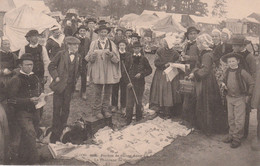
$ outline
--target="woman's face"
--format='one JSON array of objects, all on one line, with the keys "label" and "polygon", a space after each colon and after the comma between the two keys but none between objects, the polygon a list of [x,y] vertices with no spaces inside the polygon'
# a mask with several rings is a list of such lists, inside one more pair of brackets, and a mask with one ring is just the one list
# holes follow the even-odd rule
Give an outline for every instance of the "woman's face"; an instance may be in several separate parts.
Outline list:
[{"label": "woman's face", "polygon": [[220,34],[216,32],[215,32],[213,33],[212,34],[212,39],[214,44],[217,45],[220,43],[221,39]]},{"label": "woman's face", "polygon": [[228,34],[227,33],[223,33],[222,31],[221,37],[221,41],[225,43],[226,42],[228,41]]}]

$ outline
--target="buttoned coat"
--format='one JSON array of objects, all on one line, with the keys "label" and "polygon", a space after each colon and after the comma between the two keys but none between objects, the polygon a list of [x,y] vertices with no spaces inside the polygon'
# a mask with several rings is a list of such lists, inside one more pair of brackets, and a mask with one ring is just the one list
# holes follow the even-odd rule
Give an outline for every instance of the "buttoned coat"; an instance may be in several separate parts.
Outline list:
[{"label": "buttoned coat", "polygon": [[[59,51],[54,57],[48,67],[49,72],[50,74],[53,79],[52,83],[50,84],[50,88],[55,92],[62,93],[66,87],[67,85],[69,74],[69,67],[68,69],[70,59],[69,56],[69,52],[65,50],[61,50],[63,51]],[[76,77],[77,78],[79,74],[81,61],[80,55],[77,53],[73,55],[75,55],[76,61],[75,73],[74,73]],[[57,83],[55,80],[58,76],[60,79],[59,83],[58,81]],[[76,78],[74,81],[74,87],[76,83]]]}]

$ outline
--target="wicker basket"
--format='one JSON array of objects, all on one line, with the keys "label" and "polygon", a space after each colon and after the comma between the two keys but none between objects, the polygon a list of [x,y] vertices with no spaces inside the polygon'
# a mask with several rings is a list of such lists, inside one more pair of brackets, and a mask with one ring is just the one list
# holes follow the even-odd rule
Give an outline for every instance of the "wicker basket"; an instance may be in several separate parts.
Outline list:
[{"label": "wicker basket", "polygon": [[184,94],[193,94],[194,92],[195,86],[193,81],[189,80],[180,80],[180,84],[179,93]]}]

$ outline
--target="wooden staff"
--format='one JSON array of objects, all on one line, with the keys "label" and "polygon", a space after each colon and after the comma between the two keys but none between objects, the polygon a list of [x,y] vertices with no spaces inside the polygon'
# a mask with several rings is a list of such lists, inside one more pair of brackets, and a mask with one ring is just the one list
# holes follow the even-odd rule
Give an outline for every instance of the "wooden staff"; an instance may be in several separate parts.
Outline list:
[{"label": "wooden staff", "polygon": [[[122,64],[128,78],[129,82],[133,85],[131,81],[130,77],[126,69],[124,62],[122,60]],[[139,104],[138,101],[136,93],[134,89],[134,87],[132,87],[133,92],[136,102],[137,106]]]}]

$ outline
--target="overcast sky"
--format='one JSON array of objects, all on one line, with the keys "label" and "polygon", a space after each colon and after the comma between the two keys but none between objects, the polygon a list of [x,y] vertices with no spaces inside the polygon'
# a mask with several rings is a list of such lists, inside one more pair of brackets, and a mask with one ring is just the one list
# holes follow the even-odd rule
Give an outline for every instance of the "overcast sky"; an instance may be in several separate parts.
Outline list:
[{"label": "overcast sky", "polygon": [[[246,17],[252,13],[255,12],[260,13],[260,0],[226,0],[227,4],[227,8],[228,14],[227,12],[227,17],[232,18],[242,18]],[[208,3],[209,8],[208,8],[210,13],[211,13],[213,4],[215,0],[200,0]]]}]

